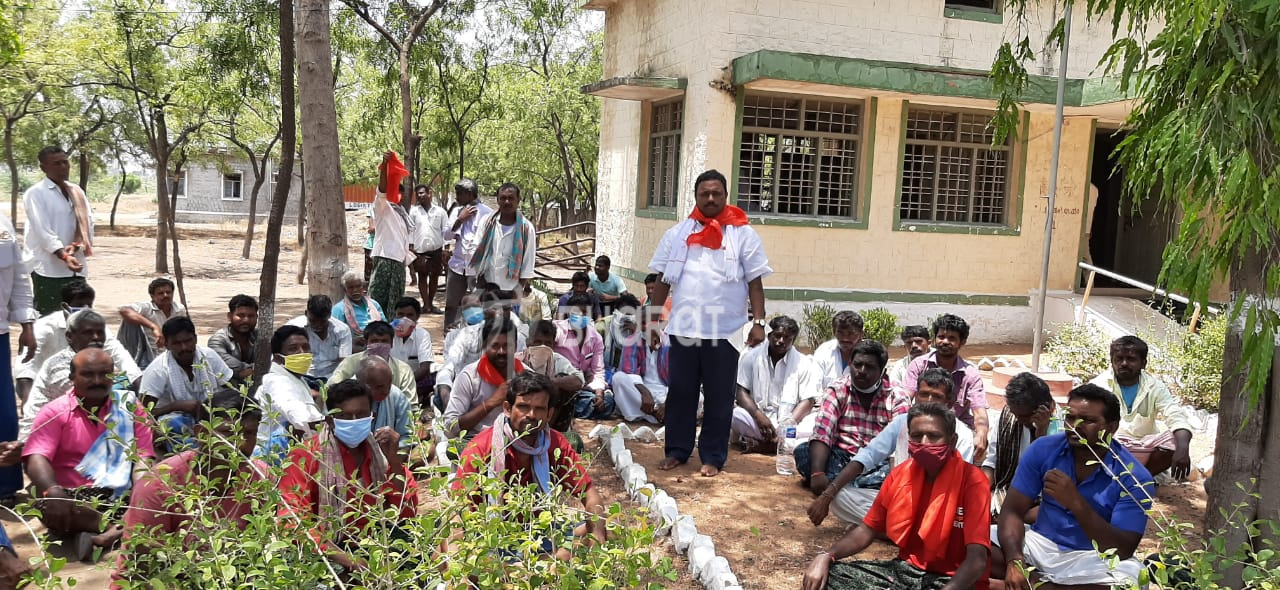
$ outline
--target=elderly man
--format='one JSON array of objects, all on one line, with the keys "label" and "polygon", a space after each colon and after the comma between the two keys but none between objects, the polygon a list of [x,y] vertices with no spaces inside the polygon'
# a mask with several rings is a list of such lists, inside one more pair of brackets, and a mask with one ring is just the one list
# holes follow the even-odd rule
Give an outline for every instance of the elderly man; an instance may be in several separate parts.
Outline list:
[{"label": "elderly man", "polygon": [[[467,494],[476,505],[486,501],[492,509],[501,510],[505,494],[488,494],[480,487],[475,475],[484,473],[493,478],[501,478],[508,487],[536,485],[539,493],[554,498],[568,493],[582,502],[587,519],[569,535],[559,535],[549,530],[544,532],[539,553],[569,559],[568,539],[589,536],[601,543],[606,539],[604,519],[605,506],[582,461],[563,434],[548,427],[555,386],[546,376],[531,371],[515,375],[503,390],[501,410],[490,427],[477,434],[462,452],[456,476],[451,485],[455,492]],[[569,523],[553,523],[549,527],[572,526],[582,521],[580,517]],[[527,514],[527,508],[517,506],[516,515]]]},{"label": "elderly man", "polygon": [[75,354],[87,348],[104,349],[111,357],[118,373],[125,377],[120,385],[131,386],[138,383],[142,373],[124,347],[115,339],[106,337],[105,319],[92,309],[81,309],[66,318],[67,329],[63,338],[70,348],[64,348],[45,361],[36,376],[35,385],[24,407],[23,418],[20,422],[20,432],[22,439],[29,435],[36,415],[43,406],[71,391],[72,383],[69,376],[71,361]]},{"label": "elderly man", "polygon": [[140,388],[140,396],[151,408],[152,414],[163,428],[162,435],[166,440],[164,445],[167,451],[177,451],[181,445],[191,444],[189,437],[194,425],[194,416],[213,393],[221,389],[231,381],[233,373],[213,350],[197,345],[196,328],[188,317],[177,317],[165,322],[162,331],[166,349],[143,373]]},{"label": "elderly man", "polygon": [[[987,589],[989,585],[987,567],[990,545],[989,489],[979,469],[965,461],[956,449],[956,419],[946,405],[928,403],[915,405],[907,415],[910,458],[893,470],[864,520],[825,551],[813,559],[802,583],[804,590],[875,590],[916,590]],[[868,548],[877,536],[887,536],[899,549],[898,560],[839,562]]]},{"label": "elderly man", "polygon": [[669,362],[670,342],[666,334],[659,334],[661,339],[658,348],[652,348],[651,343],[644,338],[623,344],[616,370],[613,374],[612,381],[616,405],[624,420],[631,421],[641,420],[659,424],[664,421],[669,383]]},{"label": "elderly man", "polygon": [[444,430],[448,436],[455,437],[464,432],[467,441],[479,431],[492,425],[502,409],[505,396],[502,386],[514,375],[525,371],[523,363],[514,358],[517,333],[514,323],[504,316],[494,316],[483,323],[482,340],[485,344],[484,352],[479,360],[466,366],[455,378],[442,419]]},{"label": "elderly man", "polygon": [[309,297],[304,315],[289,320],[288,325],[304,328],[309,341],[310,351],[312,355],[312,364],[305,374],[322,382],[330,377],[341,361],[353,353],[352,331],[345,325],[332,317],[332,302],[327,295],[320,294]]},{"label": "elderly man", "polygon": [[[909,457],[910,443],[907,414],[897,414],[889,424],[853,457],[834,480],[811,503],[808,514],[815,526],[820,525],[831,509],[842,522],[860,523],[880,493],[881,487],[872,488],[851,486],[864,472],[872,472],[879,469],[890,470],[904,463]],[[923,372],[919,379],[914,406],[933,403],[948,407],[955,401],[955,389],[949,374],[940,368]],[[971,461],[973,454],[973,431],[962,423],[956,425],[956,447],[964,461]]]},{"label": "elderly man", "polygon": [[[21,324],[18,354],[29,359],[34,355],[36,346],[32,326],[37,317],[37,312],[32,306],[32,294],[30,281],[21,264],[15,230],[7,217],[0,213],[0,358],[0,438],[0,445],[8,449],[11,454],[19,448],[18,438],[19,428],[11,365],[9,331],[10,322]],[[12,465],[0,468],[0,498],[10,498],[24,485],[20,468]]]},{"label": "elderly man", "polygon": [[[62,308],[37,319],[34,324],[35,344],[34,356],[28,359],[23,357],[14,374],[16,381],[19,404],[25,406],[38,373],[50,357],[67,348],[66,334],[68,317],[73,313],[82,309],[93,307],[96,296],[95,290],[82,278],[77,278],[64,284],[61,290]],[[35,416],[21,415],[29,421]]]},{"label": "elderly man", "polygon": [[891,365],[888,370],[888,375],[890,386],[899,389],[904,387],[907,371],[912,362],[930,351],[930,339],[928,329],[921,325],[910,325],[903,328],[900,334],[901,339],[908,350],[908,354]]},{"label": "elderly man", "polygon": [[726,462],[735,395],[734,377],[740,353],[732,342],[748,322],[748,310],[754,318],[746,343],[749,347],[764,341],[766,320],[763,278],[772,273],[760,237],[750,225],[746,213],[728,202],[728,184],[723,174],[711,169],[697,176],[694,185],[695,206],[689,218],[682,221],[665,233],[648,267],[663,277],[653,291],[652,306],[661,307],[674,287],[675,300],[665,330],[671,337],[671,386],[669,391],[665,456],[658,469],[669,470],[686,463],[694,450],[699,392],[705,395],[704,416],[697,443],[702,465],[700,473],[707,477],[718,475]]},{"label": "elderly man", "polygon": [[497,195],[498,209],[480,222],[475,252],[470,261],[470,268],[480,284],[495,285],[497,289],[510,292],[522,289],[533,278],[537,249],[537,232],[533,224],[520,213],[521,190],[516,184],[508,182],[500,186]]},{"label": "elderly man", "polygon": [[[1135,336],[1122,336],[1111,343],[1110,352],[1112,369],[1102,374],[1090,382],[1114,393],[1121,401],[1121,425],[1114,434],[1117,440],[1145,466],[1153,476],[1172,468],[1169,474],[1175,479],[1184,479],[1189,473],[1191,463],[1189,450],[1192,434],[1187,411],[1158,377],[1146,371],[1148,348],[1146,342]],[[1156,418],[1162,418],[1169,430],[1156,432]]]},{"label": "elderly man", "polygon": [[94,223],[89,202],[82,188],[69,181],[70,165],[67,153],[59,146],[46,146],[38,152],[39,167],[46,177],[29,188],[23,195],[23,209],[26,215],[23,261],[31,274],[30,278],[34,291],[35,306],[41,315],[52,313],[58,309],[58,297],[62,286],[79,276],[88,276],[86,257],[93,254]]},{"label": "elderly man", "polygon": [[410,424],[411,404],[408,397],[392,383],[392,370],[386,359],[375,356],[368,356],[360,361],[355,378],[368,389],[372,400],[373,430],[389,427],[396,431],[399,436],[399,447],[401,454],[406,455],[415,442],[410,438]]},{"label": "elderly man", "polygon": [[[1047,435],[1056,434],[1061,425],[1053,418],[1057,405],[1046,382],[1032,372],[1023,372],[1011,379],[1005,389],[1005,407],[1001,412],[997,426],[989,434],[988,454],[981,464],[981,468],[991,482],[993,515],[998,514],[1006,494],[1014,478],[1021,456],[1032,442]],[[1029,514],[1028,522],[1035,520]]]},{"label": "elderly man", "polygon": [[127,390],[112,390],[114,367],[109,353],[97,348],[87,348],[76,354],[71,363],[72,392],[45,405],[36,416],[34,426],[22,452],[28,476],[35,487],[42,522],[57,536],[74,536],[75,555],[81,560],[88,559],[95,547],[109,549],[124,534],[121,526],[111,524],[106,515],[95,507],[95,502],[110,501],[123,495],[146,470],[154,457],[153,434],[145,411]]},{"label": "elderly man", "polygon": [[341,276],[345,295],[343,300],[334,304],[330,315],[350,329],[354,350],[362,350],[365,344],[365,336],[364,331],[368,323],[375,321],[386,321],[385,313],[378,301],[366,296],[366,285],[364,279],[354,271],[348,271]]},{"label": "elderly man", "polygon": [[821,344],[814,350],[813,358],[821,371],[821,386],[824,390],[840,378],[848,375],[854,347],[863,340],[865,323],[861,315],[853,311],[845,310],[837,313],[832,320],[833,338]]},{"label": "elderly man", "polygon": [[162,352],[164,345],[162,326],[170,319],[187,315],[187,309],[173,298],[175,287],[174,282],[166,278],[156,278],[148,285],[149,300],[124,306],[118,309],[122,321],[119,333],[119,339],[133,355],[138,366],[144,369]]},{"label": "elderly man", "polygon": [[406,363],[414,373],[417,390],[404,393],[418,399],[423,395],[429,394],[435,360],[431,335],[427,330],[418,325],[422,310],[421,302],[411,297],[404,297],[396,304],[395,311],[396,318],[392,323],[395,333],[391,356]]},{"label": "elderly man", "polygon": [[965,320],[952,314],[943,314],[934,320],[932,327],[933,337],[933,351],[923,355],[910,363],[903,386],[908,394],[914,394],[914,386],[921,372],[931,368],[940,367],[950,372],[957,388],[957,397],[953,410],[959,420],[972,428],[975,435],[975,460],[980,461],[984,458],[987,450],[989,427],[986,410],[989,406],[984,383],[977,367],[966,361],[960,353],[968,338],[970,329]]},{"label": "elderly man", "polygon": [[478,188],[474,180],[467,178],[462,178],[454,185],[457,207],[451,212],[444,238],[453,241],[450,258],[447,264],[445,321],[445,325],[450,326],[455,322],[462,298],[474,288],[475,276],[469,267],[479,239],[478,232],[480,228],[479,222],[491,214],[493,210],[478,198]]},{"label": "elderly man", "polygon": [[[1120,402],[1114,394],[1096,385],[1088,384],[1072,389],[1064,415],[1067,432],[1042,437],[1033,442],[1022,455],[1015,477],[1001,508],[991,559],[991,578],[1004,580],[1005,589],[1028,590],[1033,587],[1099,589],[1137,585],[1142,566],[1133,556],[1145,532],[1155,491],[1151,474],[1112,435],[1120,427],[1121,415]],[[1028,526],[1026,517],[1038,497],[1042,501],[1034,524]]]},{"label": "elderly man", "polygon": [[414,373],[408,364],[391,356],[395,331],[389,323],[383,321],[369,322],[365,330],[367,344],[365,349],[342,360],[327,381],[331,385],[355,377],[360,363],[368,357],[380,357],[388,362],[394,375],[394,385],[404,392],[416,392],[416,379]]},{"label": "elderly man", "polygon": [[254,455],[273,459],[281,458],[293,441],[310,436],[324,419],[323,407],[316,398],[319,394],[312,390],[304,377],[309,367],[314,366],[308,333],[304,328],[287,324],[274,331],[270,344],[273,362],[256,393],[256,401],[264,411],[264,419],[258,431],[258,444]]},{"label": "elderly man", "polygon": [[[747,451],[758,450],[765,453],[777,452],[778,428],[787,420],[796,427],[798,440],[807,440],[813,433],[816,416],[813,412],[816,402],[822,395],[820,370],[812,358],[798,351],[793,344],[799,333],[799,325],[789,316],[778,316],[771,320],[767,346],[758,346],[745,351],[739,360],[737,372],[737,406],[734,410],[731,428]],[[795,452],[792,447],[783,452]]]},{"label": "elderly man", "polygon": [[258,303],[252,296],[240,294],[231,298],[228,304],[227,324],[208,339],[208,347],[214,351],[232,371],[235,383],[242,383],[253,375],[256,345],[258,310]]}]

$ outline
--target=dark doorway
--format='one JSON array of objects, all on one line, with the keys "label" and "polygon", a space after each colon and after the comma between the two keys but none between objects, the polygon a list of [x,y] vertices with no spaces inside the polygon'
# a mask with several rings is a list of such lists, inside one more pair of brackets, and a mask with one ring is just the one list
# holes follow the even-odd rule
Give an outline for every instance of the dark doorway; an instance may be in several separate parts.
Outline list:
[{"label": "dark doorway", "polygon": [[[1098,189],[1096,202],[1093,207],[1088,250],[1093,262],[1097,266],[1149,284],[1155,284],[1161,268],[1164,248],[1172,238],[1176,228],[1175,217],[1168,207],[1155,198],[1142,198],[1137,202],[1123,193],[1124,170],[1116,161],[1114,154],[1116,147],[1124,140],[1125,132],[1112,129],[1098,129],[1095,137],[1091,182]],[[1099,276],[1095,286],[1126,288],[1130,286]]]}]

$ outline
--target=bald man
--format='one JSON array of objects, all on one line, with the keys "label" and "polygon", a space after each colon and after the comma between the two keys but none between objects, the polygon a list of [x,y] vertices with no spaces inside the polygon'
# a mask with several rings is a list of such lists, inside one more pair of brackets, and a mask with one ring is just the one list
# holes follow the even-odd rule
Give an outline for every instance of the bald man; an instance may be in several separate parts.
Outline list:
[{"label": "bald man", "polygon": [[[110,507],[114,502],[121,502],[131,483],[145,473],[154,457],[152,429],[148,428],[145,411],[128,390],[113,390],[114,363],[109,353],[100,348],[84,348],[72,358],[70,373],[72,393],[51,401],[39,410],[22,453],[27,473],[35,488],[42,521],[54,535],[70,538],[77,558],[85,561],[97,547],[107,551],[118,542],[123,532],[121,525],[111,521],[97,503]],[[132,435],[131,448],[118,448],[130,431]]]},{"label": "bald man", "polygon": [[396,431],[399,435],[399,447],[401,454],[406,454],[413,441],[410,436],[410,422],[411,406],[408,398],[400,388],[393,384],[393,372],[387,360],[376,356],[366,356],[358,365],[356,379],[369,389],[372,399],[373,430],[375,434],[380,430],[386,428]]}]

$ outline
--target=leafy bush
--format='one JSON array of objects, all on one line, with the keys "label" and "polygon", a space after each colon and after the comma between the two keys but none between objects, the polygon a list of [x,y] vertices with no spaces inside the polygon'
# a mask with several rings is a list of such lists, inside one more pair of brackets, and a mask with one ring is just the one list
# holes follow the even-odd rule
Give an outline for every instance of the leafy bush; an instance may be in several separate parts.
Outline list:
[{"label": "leafy bush", "polygon": [[1180,339],[1143,337],[1153,348],[1147,369],[1164,376],[1171,390],[1186,404],[1198,409],[1216,411],[1219,404],[1222,383],[1223,355],[1228,324],[1228,319],[1225,314],[1208,318],[1199,325],[1199,331],[1195,333],[1184,333]]},{"label": "leafy bush", "polygon": [[880,307],[860,312],[864,320],[864,337],[878,342],[887,347],[891,345],[899,336],[900,328],[897,317],[885,308]]},{"label": "leafy bush", "polygon": [[822,302],[803,305],[803,312],[802,327],[810,347],[816,347],[834,337],[834,332],[832,321],[837,312],[834,307]]},{"label": "leafy bush", "polygon": [[1052,365],[1082,381],[1087,381],[1110,368],[1110,357],[1109,342],[1102,330],[1089,321],[1079,323],[1061,324],[1046,344],[1044,350]]},{"label": "leafy bush", "polygon": [[127,174],[124,181],[123,192],[126,194],[135,194],[141,189],[142,181],[137,175],[131,174]]}]

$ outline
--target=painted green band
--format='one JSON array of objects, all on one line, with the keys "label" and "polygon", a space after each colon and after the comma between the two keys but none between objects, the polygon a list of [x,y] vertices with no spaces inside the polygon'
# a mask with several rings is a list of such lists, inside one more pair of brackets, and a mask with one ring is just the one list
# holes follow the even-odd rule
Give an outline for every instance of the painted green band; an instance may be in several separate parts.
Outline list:
[{"label": "painted green band", "polygon": [[966,20],[973,21],[996,24],[1003,23],[1003,14],[989,11],[951,7],[947,7],[944,12],[944,17],[952,19]]},{"label": "painted green band", "polygon": [[672,208],[651,208],[637,208],[634,212],[636,217],[653,219],[668,220],[677,220],[677,212]]}]

